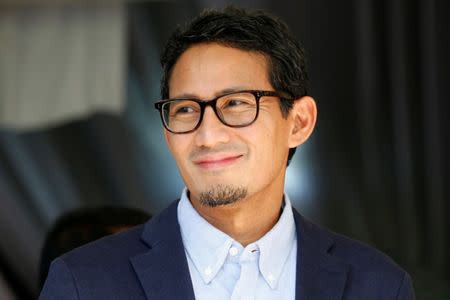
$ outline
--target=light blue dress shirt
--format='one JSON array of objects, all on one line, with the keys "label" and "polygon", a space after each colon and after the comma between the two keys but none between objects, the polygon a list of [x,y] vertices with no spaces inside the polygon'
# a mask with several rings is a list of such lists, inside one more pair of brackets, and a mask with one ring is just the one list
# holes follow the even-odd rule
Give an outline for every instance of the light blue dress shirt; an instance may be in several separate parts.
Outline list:
[{"label": "light blue dress shirt", "polygon": [[178,207],[178,219],[196,299],[213,299],[218,300],[222,299],[245,300],[283,299],[284,300],[295,299],[296,262],[297,242],[295,223],[289,198],[284,195],[284,207],[281,215],[274,227],[259,240],[244,247],[239,243],[213,226],[197,213],[191,204],[187,196],[187,189],[184,189]]}]

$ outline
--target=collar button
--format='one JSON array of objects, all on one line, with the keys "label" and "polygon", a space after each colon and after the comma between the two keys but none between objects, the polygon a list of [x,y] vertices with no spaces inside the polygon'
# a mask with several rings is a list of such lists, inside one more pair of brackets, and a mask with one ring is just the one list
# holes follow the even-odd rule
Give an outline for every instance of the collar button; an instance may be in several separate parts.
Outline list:
[{"label": "collar button", "polygon": [[206,267],[204,271],[205,275],[210,276],[212,274],[212,270],[211,267]]},{"label": "collar button", "polygon": [[235,256],[238,254],[239,250],[235,247],[231,247],[229,250],[229,252],[230,256],[234,257]]}]

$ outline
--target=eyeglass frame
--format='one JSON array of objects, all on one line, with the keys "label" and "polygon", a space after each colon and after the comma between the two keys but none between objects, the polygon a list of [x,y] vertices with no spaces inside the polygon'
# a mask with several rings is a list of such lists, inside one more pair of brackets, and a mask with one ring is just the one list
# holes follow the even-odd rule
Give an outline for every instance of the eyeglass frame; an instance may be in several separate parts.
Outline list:
[{"label": "eyeglass frame", "polygon": [[[172,98],[160,100],[154,103],[154,108],[159,111],[161,120],[165,129],[174,134],[185,134],[193,132],[199,128],[203,120],[204,113],[207,106],[211,106],[216,116],[220,121],[223,124],[229,127],[236,128],[240,128],[249,126],[254,123],[257,119],[259,115],[259,104],[261,97],[269,96],[272,97],[277,97],[281,100],[296,100],[286,92],[278,91],[256,90],[238,90],[236,91],[229,92],[219,95],[213,99],[207,100],[203,100],[193,97],[186,97]],[[256,113],[254,119],[249,123],[241,125],[231,125],[226,123],[219,114],[217,110],[217,101],[221,98],[230,95],[240,93],[248,93],[252,94],[255,98],[256,104]],[[165,121],[163,114],[162,108],[164,104],[170,102],[180,100],[187,100],[195,102],[200,106],[200,116],[197,125],[193,129],[186,131],[180,132],[176,132],[169,129]]]}]

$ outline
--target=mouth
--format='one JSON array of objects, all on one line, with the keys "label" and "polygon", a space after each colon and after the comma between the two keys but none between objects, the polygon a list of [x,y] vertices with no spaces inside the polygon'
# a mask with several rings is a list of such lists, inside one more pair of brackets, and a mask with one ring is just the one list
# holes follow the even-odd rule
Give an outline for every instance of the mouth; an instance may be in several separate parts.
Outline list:
[{"label": "mouth", "polygon": [[207,170],[218,169],[222,168],[227,167],[237,162],[243,155],[226,155],[228,156],[214,157],[207,157],[201,158],[195,161],[193,162],[202,169]]}]

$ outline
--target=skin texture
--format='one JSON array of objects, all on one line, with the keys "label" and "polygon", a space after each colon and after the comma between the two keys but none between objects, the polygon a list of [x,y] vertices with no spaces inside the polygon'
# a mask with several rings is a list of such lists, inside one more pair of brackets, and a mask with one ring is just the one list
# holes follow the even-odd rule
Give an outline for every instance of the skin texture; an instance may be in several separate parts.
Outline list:
[{"label": "skin texture", "polygon": [[[168,146],[177,163],[181,175],[190,193],[190,201],[199,214],[214,226],[232,237],[244,246],[257,240],[272,228],[279,218],[282,200],[288,150],[301,144],[310,136],[315,125],[317,112],[315,102],[311,97],[306,96],[296,100],[287,118],[282,117],[278,99],[274,97],[261,97],[259,117],[251,126],[240,128],[232,128],[222,124],[209,106],[206,109],[202,123],[196,131],[186,134],[175,134],[165,131],[164,135]],[[201,99],[211,99],[227,91],[251,89],[260,90],[274,90],[269,80],[266,56],[258,53],[245,51],[213,43],[205,43],[190,47],[180,56],[173,69],[169,84],[169,97],[192,96]],[[200,195],[205,192],[217,190],[223,187],[246,189],[245,197],[233,203],[212,207],[201,204]]]}]

